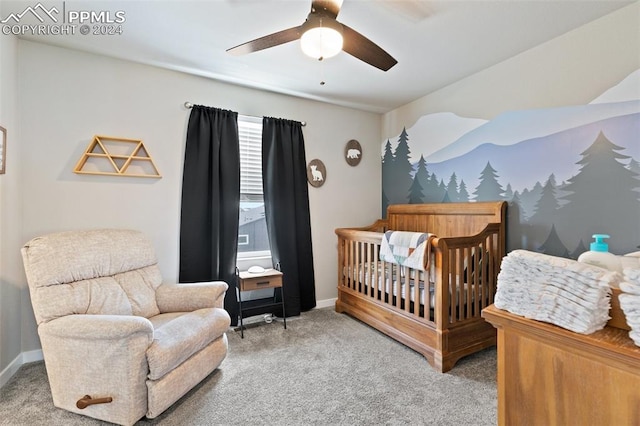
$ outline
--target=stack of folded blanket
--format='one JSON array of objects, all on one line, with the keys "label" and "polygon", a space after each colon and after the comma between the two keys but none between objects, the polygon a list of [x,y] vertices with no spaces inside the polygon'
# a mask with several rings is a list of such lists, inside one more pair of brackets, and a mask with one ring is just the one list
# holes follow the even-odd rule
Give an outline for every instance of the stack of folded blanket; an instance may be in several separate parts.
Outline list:
[{"label": "stack of folded blanket", "polygon": [[503,259],[495,299],[495,306],[524,317],[554,324],[578,333],[589,334],[605,327],[609,317],[611,287],[617,287],[622,277],[619,273],[572,260],[524,250],[514,250]]},{"label": "stack of folded blanket", "polygon": [[627,323],[631,329],[629,335],[636,345],[640,347],[640,268],[625,268],[623,271],[623,282],[620,283],[620,289],[623,293],[619,294],[619,299],[620,305],[625,315]]}]

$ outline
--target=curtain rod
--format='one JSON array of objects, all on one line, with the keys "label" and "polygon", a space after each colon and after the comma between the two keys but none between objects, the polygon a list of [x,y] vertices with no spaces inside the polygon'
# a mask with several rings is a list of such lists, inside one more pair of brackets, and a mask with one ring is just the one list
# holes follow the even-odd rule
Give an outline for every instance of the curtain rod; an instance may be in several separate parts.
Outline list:
[{"label": "curtain rod", "polygon": [[[184,103],[184,107],[188,109],[190,109],[195,105],[191,103],[187,101],[187,102]],[[263,117],[261,117],[251,116],[245,115],[245,116],[259,119]],[[302,120],[301,124],[303,127],[306,126],[306,122]],[[243,115],[245,114],[240,114]]]}]

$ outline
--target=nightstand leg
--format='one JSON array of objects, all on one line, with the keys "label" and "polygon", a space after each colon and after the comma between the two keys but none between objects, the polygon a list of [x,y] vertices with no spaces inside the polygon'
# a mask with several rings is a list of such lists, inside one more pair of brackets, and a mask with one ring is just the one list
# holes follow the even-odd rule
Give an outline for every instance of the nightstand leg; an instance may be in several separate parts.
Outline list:
[{"label": "nightstand leg", "polygon": [[241,338],[244,338],[243,331],[244,330],[243,323],[242,303],[241,294],[242,293],[237,287],[236,290],[238,299],[239,309],[240,324]]},{"label": "nightstand leg", "polygon": [[286,329],[287,328],[286,323],[286,316],[284,298],[284,283],[280,289],[281,289],[282,308],[283,318],[284,329]]}]

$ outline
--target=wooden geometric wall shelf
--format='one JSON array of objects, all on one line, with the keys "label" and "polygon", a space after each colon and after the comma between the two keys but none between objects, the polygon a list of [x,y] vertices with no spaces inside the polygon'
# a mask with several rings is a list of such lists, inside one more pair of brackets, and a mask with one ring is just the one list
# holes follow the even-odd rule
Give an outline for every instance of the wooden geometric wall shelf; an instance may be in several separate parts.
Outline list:
[{"label": "wooden geometric wall shelf", "polygon": [[74,173],[83,174],[159,178],[161,177],[149,153],[141,140],[96,135],[91,142],[74,168]]}]

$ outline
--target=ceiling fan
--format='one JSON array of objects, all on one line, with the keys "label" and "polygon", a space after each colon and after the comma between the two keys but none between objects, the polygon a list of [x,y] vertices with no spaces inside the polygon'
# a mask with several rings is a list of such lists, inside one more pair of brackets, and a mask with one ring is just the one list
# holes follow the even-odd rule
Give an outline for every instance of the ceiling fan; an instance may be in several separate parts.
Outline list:
[{"label": "ceiling fan", "polygon": [[381,70],[387,71],[398,62],[385,51],[373,42],[358,32],[336,20],[342,4],[342,0],[312,0],[311,11],[302,25],[281,31],[239,45],[226,50],[231,54],[238,55],[247,54],[301,39],[301,47],[306,54],[317,59],[322,60],[343,51]]}]

